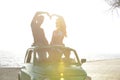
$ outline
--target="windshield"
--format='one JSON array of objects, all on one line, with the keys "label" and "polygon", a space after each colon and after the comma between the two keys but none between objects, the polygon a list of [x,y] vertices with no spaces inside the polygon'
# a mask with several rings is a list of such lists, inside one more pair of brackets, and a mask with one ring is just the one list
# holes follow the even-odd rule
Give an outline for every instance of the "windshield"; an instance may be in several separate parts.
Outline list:
[{"label": "windshield", "polygon": [[74,50],[68,48],[64,48],[56,47],[58,48],[54,47],[50,48],[52,47],[48,48],[40,48],[36,50],[32,50],[28,51],[28,55],[30,56],[29,59],[30,62],[32,59],[33,63],[32,61],[33,64],[35,60],[36,62],[37,63],[56,63],[63,62],[67,64],[75,64],[79,63],[78,59]]},{"label": "windshield", "polygon": [[48,48],[46,49],[40,49],[37,51],[36,52],[36,58],[39,64],[40,63],[46,63],[44,62],[49,63],[57,63],[62,62],[67,63],[74,64],[79,62],[75,54],[74,50],[69,49],[65,48],[67,49],[63,48]]}]

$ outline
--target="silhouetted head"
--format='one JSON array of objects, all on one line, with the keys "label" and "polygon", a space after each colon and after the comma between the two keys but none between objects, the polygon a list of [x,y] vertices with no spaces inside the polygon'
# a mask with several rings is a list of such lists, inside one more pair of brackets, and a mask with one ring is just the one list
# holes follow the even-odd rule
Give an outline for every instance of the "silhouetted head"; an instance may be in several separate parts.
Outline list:
[{"label": "silhouetted head", "polygon": [[63,17],[58,17],[56,20],[56,27],[57,29],[62,31],[63,32],[65,36],[67,36],[66,33],[66,25]]}]

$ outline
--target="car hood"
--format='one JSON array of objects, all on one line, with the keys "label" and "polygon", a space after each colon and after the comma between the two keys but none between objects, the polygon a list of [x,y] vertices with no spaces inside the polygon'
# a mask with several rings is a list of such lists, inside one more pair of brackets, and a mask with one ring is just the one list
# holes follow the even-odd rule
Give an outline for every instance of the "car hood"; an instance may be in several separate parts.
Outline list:
[{"label": "car hood", "polygon": [[53,76],[57,75],[56,76],[63,74],[67,76],[67,75],[70,76],[75,76],[80,75],[78,76],[82,75],[80,76],[85,75],[87,75],[85,71],[81,66],[73,65],[67,65],[61,64],[57,65],[53,64],[54,65],[39,66],[34,66],[32,69],[33,72],[38,74],[45,75],[51,75],[49,76],[55,75]]}]

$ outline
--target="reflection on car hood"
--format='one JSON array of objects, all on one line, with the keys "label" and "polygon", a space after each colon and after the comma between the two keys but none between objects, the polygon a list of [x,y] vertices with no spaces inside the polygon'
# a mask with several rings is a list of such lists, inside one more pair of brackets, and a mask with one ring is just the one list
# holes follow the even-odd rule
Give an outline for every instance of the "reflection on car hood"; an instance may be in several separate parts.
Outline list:
[{"label": "reflection on car hood", "polygon": [[75,76],[80,75],[78,76],[83,75],[87,75],[83,68],[81,66],[71,65],[62,65],[64,64],[60,65],[57,65],[53,64],[53,65],[39,66],[34,66],[32,70],[33,72],[38,74],[45,75],[51,75],[49,76],[55,75],[53,76],[57,75],[56,76],[60,75],[60,73],[64,73],[64,75],[68,76],[66,75],[71,76]]}]

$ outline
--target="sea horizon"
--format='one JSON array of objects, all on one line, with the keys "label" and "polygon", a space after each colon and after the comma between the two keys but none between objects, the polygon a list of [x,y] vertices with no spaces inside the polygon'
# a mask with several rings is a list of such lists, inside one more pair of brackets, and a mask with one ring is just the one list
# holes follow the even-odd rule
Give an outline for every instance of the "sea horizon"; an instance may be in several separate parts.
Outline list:
[{"label": "sea horizon", "polygon": [[[12,53],[0,51],[0,67],[21,67],[24,63],[24,56],[26,55],[19,55]],[[93,61],[102,60],[111,59],[115,59],[120,58],[120,54],[116,53],[118,54],[113,53],[109,54],[105,54],[101,53],[103,54],[96,54],[89,56],[91,55],[81,55],[83,56],[79,55],[77,55],[82,57],[79,57],[79,59],[85,58],[87,61]]]}]

